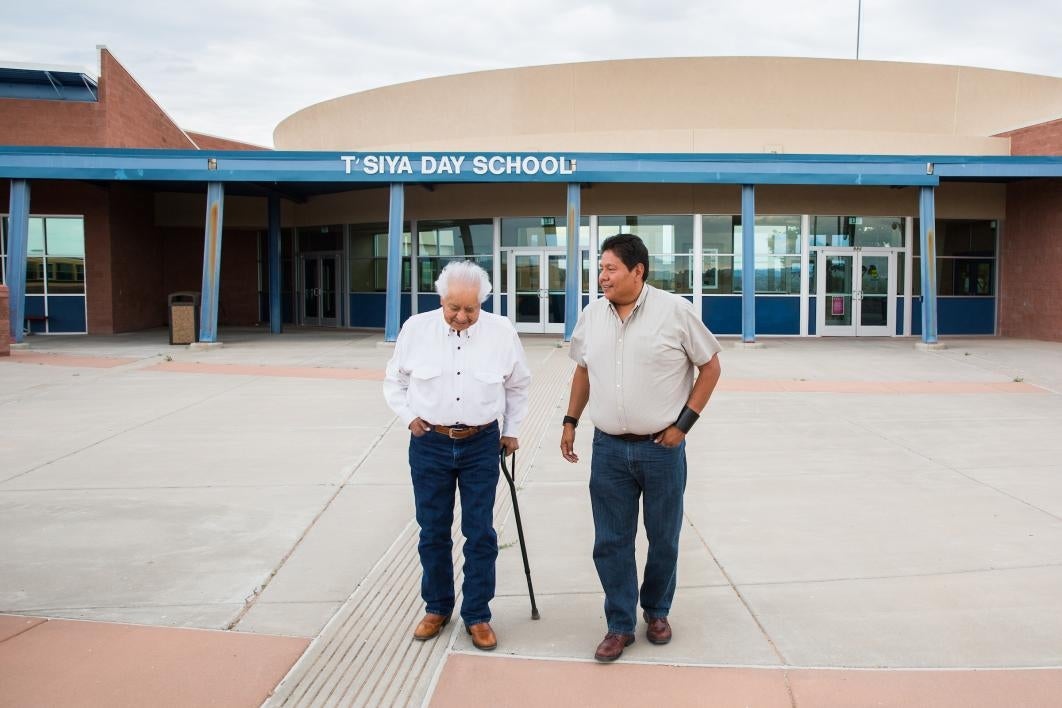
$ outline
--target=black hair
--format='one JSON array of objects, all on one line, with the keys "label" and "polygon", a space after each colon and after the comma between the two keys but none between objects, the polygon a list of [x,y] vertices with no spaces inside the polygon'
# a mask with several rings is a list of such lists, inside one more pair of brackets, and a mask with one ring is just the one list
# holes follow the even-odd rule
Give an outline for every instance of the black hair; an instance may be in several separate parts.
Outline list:
[{"label": "black hair", "polygon": [[646,282],[649,271],[649,256],[647,248],[642,240],[634,234],[621,233],[608,237],[601,245],[601,252],[610,251],[621,260],[628,269],[633,271],[638,264],[643,264],[643,271],[642,282]]}]

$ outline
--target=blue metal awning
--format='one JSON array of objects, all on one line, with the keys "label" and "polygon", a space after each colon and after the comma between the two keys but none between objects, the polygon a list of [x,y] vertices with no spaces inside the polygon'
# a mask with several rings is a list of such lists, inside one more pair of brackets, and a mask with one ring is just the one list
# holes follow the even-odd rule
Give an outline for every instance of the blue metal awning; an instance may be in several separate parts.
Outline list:
[{"label": "blue metal awning", "polygon": [[351,188],[397,183],[489,183],[508,182],[746,184],[905,186],[933,186],[948,180],[1000,181],[1039,177],[1062,177],[1062,157],[906,156],[657,153],[419,153],[396,153],[163,150],[0,146],[0,178],[162,182],[280,183],[327,184],[331,190],[348,183]]}]

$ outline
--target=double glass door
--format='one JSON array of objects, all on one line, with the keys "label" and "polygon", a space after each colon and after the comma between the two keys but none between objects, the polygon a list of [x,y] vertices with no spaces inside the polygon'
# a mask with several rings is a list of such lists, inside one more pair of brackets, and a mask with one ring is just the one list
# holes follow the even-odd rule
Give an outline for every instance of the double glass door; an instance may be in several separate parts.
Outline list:
[{"label": "double glass door", "polygon": [[325,254],[311,254],[301,255],[301,268],[302,288],[300,322],[305,325],[324,326],[338,327],[339,299],[338,277],[339,271],[339,255],[331,253]]},{"label": "double glass door", "polygon": [[513,249],[508,252],[507,269],[508,275],[507,311],[518,332],[537,333],[564,333],[565,285],[567,259],[564,252],[545,249]]},{"label": "double glass door", "polygon": [[822,336],[893,336],[895,332],[896,291],[897,285],[895,252],[890,250],[845,248],[841,249],[825,249],[818,252],[816,265],[817,281],[816,295],[817,333]]}]

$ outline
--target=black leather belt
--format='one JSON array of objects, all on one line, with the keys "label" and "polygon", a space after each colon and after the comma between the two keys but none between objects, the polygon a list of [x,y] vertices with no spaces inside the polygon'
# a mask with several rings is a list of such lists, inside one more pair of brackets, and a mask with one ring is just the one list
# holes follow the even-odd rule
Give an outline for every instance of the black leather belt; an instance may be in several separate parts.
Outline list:
[{"label": "black leather belt", "polygon": [[651,434],[635,434],[631,433],[615,434],[611,434],[599,429],[601,433],[613,438],[629,442],[643,442],[652,441],[661,435],[664,431]]}]

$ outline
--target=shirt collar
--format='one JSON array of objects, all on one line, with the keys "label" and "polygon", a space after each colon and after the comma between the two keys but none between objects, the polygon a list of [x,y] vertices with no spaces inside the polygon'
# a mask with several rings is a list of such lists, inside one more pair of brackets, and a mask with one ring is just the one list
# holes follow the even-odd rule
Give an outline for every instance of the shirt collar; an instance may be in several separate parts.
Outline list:
[{"label": "shirt collar", "polygon": [[[481,320],[480,319],[473,325],[461,332],[457,332],[448,325],[444,316],[444,312],[441,307],[439,310],[440,315],[438,321],[442,331],[448,339],[454,337],[467,340],[471,338],[472,334],[478,330]],[[482,311],[480,316],[482,319]]]},{"label": "shirt collar", "polygon": [[[643,282],[643,286],[631,312],[631,316],[641,308],[647,298],[648,292],[652,286],[645,282]],[[608,307],[618,319],[619,315],[614,304],[610,301],[608,301]]]}]

